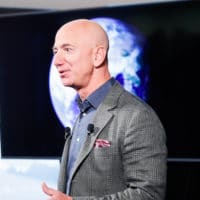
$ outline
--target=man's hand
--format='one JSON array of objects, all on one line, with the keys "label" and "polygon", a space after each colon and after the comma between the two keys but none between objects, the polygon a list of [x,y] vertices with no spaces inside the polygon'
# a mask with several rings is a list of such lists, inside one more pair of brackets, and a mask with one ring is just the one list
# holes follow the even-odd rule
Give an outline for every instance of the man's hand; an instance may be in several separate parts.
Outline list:
[{"label": "man's hand", "polygon": [[72,200],[72,197],[65,194],[59,191],[54,189],[47,186],[46,183],[43,183],[42,185],[42,189],[44,193],[48,195],[50,198],[47,200]]}]

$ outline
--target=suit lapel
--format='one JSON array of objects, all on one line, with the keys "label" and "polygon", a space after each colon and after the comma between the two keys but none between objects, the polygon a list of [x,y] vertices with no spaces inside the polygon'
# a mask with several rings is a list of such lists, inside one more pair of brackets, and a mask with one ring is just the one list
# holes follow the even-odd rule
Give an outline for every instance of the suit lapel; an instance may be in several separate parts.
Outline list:
[{"label": "suit lapel", "polygon": [[72,178],[74,174],[79,165],[80,165],[85,158],[90,152],[93,149],[95,141],[98,136],[101,132],[103,128],[107,125],[112,118],[113,116],[112,112],[109,111],[113,109],[117,106],[118,99],[121,94],[122,90],[122,87],[118,84],[120,83],[116,82],[111,90],[99,107],[100,108],[98,108],[93,121],[94,127],[95,125],[94,131],[91,135],[87,137],[86,141],[82,149],[78,158],[75,163],[73,172],[72,173]]}]

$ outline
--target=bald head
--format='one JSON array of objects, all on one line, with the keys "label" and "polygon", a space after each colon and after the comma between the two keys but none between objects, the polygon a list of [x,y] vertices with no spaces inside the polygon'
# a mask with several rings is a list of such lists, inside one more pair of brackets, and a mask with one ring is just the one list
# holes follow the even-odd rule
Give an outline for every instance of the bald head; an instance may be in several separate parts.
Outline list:
[{"label": "bald head", "polygon": [[97,23],[91,20],[83,19],[76,19],[78,20],[74,20],[67,23],[62,26],[61,26],[56,35],[56,37],[60,34],[67,32],[71,32],[76,38],[76,39],[80,39],[84,41],[84,42],[95,46],[102,45],[108,52],[109,44],[108,38],[107,34],[101,26]]}]

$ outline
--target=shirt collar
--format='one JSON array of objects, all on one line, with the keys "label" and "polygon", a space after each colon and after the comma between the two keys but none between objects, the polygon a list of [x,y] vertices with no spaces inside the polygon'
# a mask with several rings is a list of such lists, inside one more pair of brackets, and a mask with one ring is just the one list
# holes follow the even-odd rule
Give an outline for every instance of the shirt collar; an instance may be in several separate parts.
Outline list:
[{"label": "shirt collar", "polygon": [[92,106],[93,108],[97,109],[100,104],[103,100],[109,91],[110,89],[113,85],[115,81],[115,79],[113,78],[111,78],[96,90],[82,102],[79,95],[78,96],[76,100],[79,106],[80,109],[81,106],[80,105],[81,103],[84,104],[84,102],[88,101]]}]

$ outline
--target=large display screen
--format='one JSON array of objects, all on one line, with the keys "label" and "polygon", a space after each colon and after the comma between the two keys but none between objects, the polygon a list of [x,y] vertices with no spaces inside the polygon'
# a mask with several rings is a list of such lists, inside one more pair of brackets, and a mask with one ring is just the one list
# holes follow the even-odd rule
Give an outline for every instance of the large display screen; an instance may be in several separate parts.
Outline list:
[{"label": "large display screen", "polygon": [[68,126],[72,127],[79,111],[74,101],[76,93],[73,89],[62,86],[53,62],[52,48],[56,31],[63,24],[73,19],[82,18],[91,19],[102,25],[108,34],[110,41],[109,62],[109,68],[113,77],[117,79],[127,90],[140,97],[152,106],[159,116],[166,130],[168,151],[169,158],[200,158],[200,150],[198,142],[198,131],[196,114],[198,104],[197,100],[198,88],[195,77],[200,62],[198,58],[200,42],[200,2],[184,2],[159,3],[136,5],[131,6],[76,10],[72,11],[52,12],[0,17],[0,106],[0,121],[2,157],[6,158],[15,157],[60,157],[64,143],[64,127]]},{"label": "large display screen", "polygon": [[[123,85],[125,89],[134,94],[140,97],[145,100],[147,100],[148,80],[149,78],[148,67],[146,64],[142,64],[139,59],[142,55],[145,42],[144,36],[132,25],[126,23],[118,19],[107,17],[90,18],[90,19],[100,24],[104,29],[107,33],[109,38],[109,51],[108,55],[109,65],[109,70],[112,76],[117,80]],[[78,114],[80,112],[78,107],[75,101],[77,95],[76,91],[68,87],[64,87],[62,83],[58,72],[52,61],[52,63],[50,70],[50,79],[49,79],[51,99],[52,99],[53,106],[57,115],[64,127],[68,126],[72,129]]]}]

